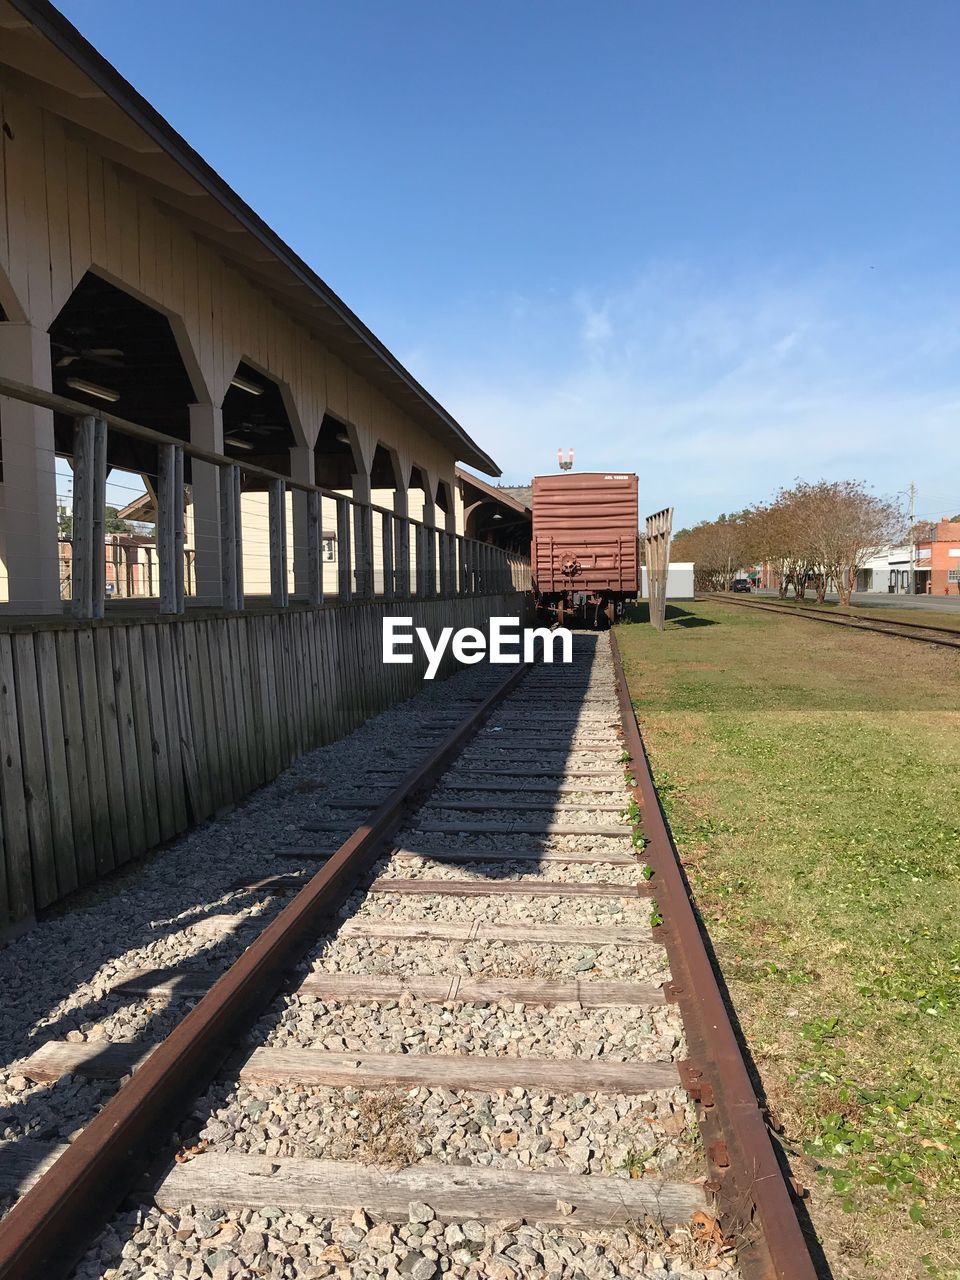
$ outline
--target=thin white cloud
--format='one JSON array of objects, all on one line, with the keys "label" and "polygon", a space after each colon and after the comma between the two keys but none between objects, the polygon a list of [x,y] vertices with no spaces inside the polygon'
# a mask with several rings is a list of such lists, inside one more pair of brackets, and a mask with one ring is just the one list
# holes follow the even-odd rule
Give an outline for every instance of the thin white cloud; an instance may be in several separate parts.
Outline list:
[{"label": "thin white cloud", "polygon": [[657,264],[620,291],[527,299],[523,314],[505,307],[503,326],[452,353],[433,349],[430,386],[516,482],[553,469],[557,446],[575,446],[578,469],[631,468],[640,473],[642,502],[651,509],[673,501],[685,522],[761,499],[798,476],[863,478],[885,493],[902,489],[911,478],[934,493],[942,490],[960,426],[960,371],[956,363],[958,318],[950,303],[905,306],[895,298],[886,307],[860,287],[856,272],[833,272],[798,283],[769,278],[708,284],[682,264]]}]

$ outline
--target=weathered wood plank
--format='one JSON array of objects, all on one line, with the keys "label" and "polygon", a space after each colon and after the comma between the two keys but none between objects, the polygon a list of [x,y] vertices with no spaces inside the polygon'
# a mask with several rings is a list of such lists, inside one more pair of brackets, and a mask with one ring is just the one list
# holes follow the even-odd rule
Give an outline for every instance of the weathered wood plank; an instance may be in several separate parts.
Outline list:
[{"label": "weathered wood plank", "polygon": [[[170,764],[171,792],[173,807],[174,831],[178,833],[187,827],[187,781],[186,774],[187,762],[184,757],[184,739],[177,690],[178,683],[182,678],[175,661],[171,628],[165,625],[156,627],[156,635],[159,664],[159,686],[162,702]],[[190,781],[196,795],[196,776]]]},{"label": "weathered wood plank", "polygon": [[[632,830],[627,824],[619,827],[580,826],[562,823],[513,823],[481,822],[460,824],[425,821],[415,815],[410,821],[410,828],[426,833],[449,834],[517,834],[536,835],[546,837],[551,836],[572,835],[594,837],[619,837],[629,839]],[[305,829],[314,830],[332,829],[318,824],[305,825]]]},{"label": "weathered wood plank", "polygon": [[591,883],[559,882],[540,880],[536,881],[408,879],[380,877],[369,886],[369,892],[411,895],[435,894],[470,897],[556,897],[569,898],[592,897],[629,899],[648,894],[650,890],[645,881],[634,885],[620,885],[612,883]]},{"label": "weathered wood plank", "polygon": [[29,828],[18,726],[18,717],[12,643],[11,636],[0,633],[0,741],[3,745],[0,755],[0,808],[2,812],[7,889],[7,910],[11,923],[30,918],[34,913],[33,879],[30,855]]},{"label": "weathered wood plank", "polygon": [[362,1206],[374,1219],[406,1223],[411,1202],[427,1202],[442,1221],[496,1221],[506,1216],[531,1222],[558,1223],[568,1228],[624,1226],[651,1217],[667,1226],[683,1223],[706,1204],[702,1188],[696,1184],[545,1172],[525,1173],[508,1169],[422,1164],[398,1170],[345,1162],[209,1153],[173,1168],[154,1196],[161,1209],[213,1205],[233,1211],[268,1206],[325,1217],[344,1216]]},{"label": "weathered wood plank", "polygon": [[77,888],[78,880],[73,824],[69,799],[70,791],[56,641],[54,632],[38,632],[34,638],[48,793],[52,802],[50,806],[52,846],[59,897]]},{"label": "weathered wood plank", "polygon": [[124,627],[129,671],[137,747],[145,842],[148,849],[156,846],[161,839],[158,809],[155,761],[151,728],[151,716],[147,691],[147,680],[144,663],[143,626]]},{"label": "weathered wood plank", "polygon": [[29,1139],[0,1142],[0,1197],[18,1198],[31,1188],[66,1149],[66,1144],[45,1143]]},{"label": "weathered wood plank", "polygon": [[288,602],[285,483],[282,479],[268,481],[269,566],[271,603],[277,608],[285,608]]},{"label": "weathered wood plank", "polygon": [[143,783],[139,758],[130,674],[129,653],[125,627],[110,628],[113,663],[113,674],[123,787],[126,800],[126,813],[132,855],[143,853],[147,846],[143,808]]},{"label": "weathered wood plank", "polygon": [[58,893],[49,793],[45,761],[36,655],[33,635],[26,633],[13,636],[14,677],[17,695],[19,734],[24,793],[27,803],[27,818],[35,904],[41,908],[56,900]]},{"label": "weathered wood plank", "polygon": [[[342,1003],[395,1000],[408,997],[433,1003],[529,1004],[539,1006],[579,1004],[586,1008],[599,1008],[661,1005],[666,1002],[662,988],[650,983],[601,980],[591,981],[571,980],[549,981],[471,978],[458,975],[448,978],[329,974],[317,972],[298,985],[297,994]],[[194,997],[205,993],[220,975],[217,971],[184,970],[171,976],[167,971],[133,970],[123,974],[112,990],[116,994],[160,997],[169,999],[177,996]]]},{"label": "weathered wood plank", "polygon": [[[419,850],[402,847],[389,850],[389,856],[405,859],[423,859],[441,862],[468,863],[525,862],[594,863],[637,866],[636,858],[628,854],[621,855],[600,853],[590,851],[564,852],[526,849],[516,850]],[[329,859],[335,851],[312,848],[289,847],[272,850],[274,856],[281,858],[301,858],[312,861]]]},{"label": "weathered wood plank", "polygon": [[160,577],[159,605],[161,614],[182,614],[184,607],[184,520],[183,449],[174,445],[162,445],[157,447],[159,469],[157,489],[157,542]]},{"label": "weathered wood plank", "polygon": [[66,1075],[77,1074],[89,1079],[104,1080],[118,1080],[131,1073],[149,1054],[155,1046],[104,1041],[71,1042],[51,1040],[43,1045],[17,1068],[26,1079],[39,1083],[55,1082]]},{"label": "weathered wood plank", "polygon": [[[393,1054],[333,1053],[321,1050],[257,1048],[239,1071],[239,1081],[249,1085],[364,1088],[407,1087],[489,1090],[504,1088],[549,1089],[552,1094],[603,1092],[641,1094],[680,1087],[679,1069],[674,1061],[612,1062],[605,1059],[518,1058],[460,1054],[410,1053]],[[49,1084],[69,1074],[97,1080],[119,1080],[134,1071],[156,1047],[125,1043],[49,1041],[17,1068],[30,1081]]]},{"label": "weathered wood plank", "polygon": [[652,941],[652,930],[647,926],[627,926],[616,924],[597,926],[575,926],[564,924],[537,925],[529,923],[501,924],[477,920],[465,924],[431,920],[398,922],[378,919],[351,919],[342,922],[337,931],[339,937],[364,937],[411,941],[507,941],[559,946],[602,945],[634,946]]},{"label": "weathered wood plank", "polygon": [[288,1085],[380,1088],[393,1086],[491,1090],[501,1088],[549,1089],[554,1094],[602,1091],[631,1094],[641,1094],[679,1087],[679,1073],[675,1062],[610,1062],[604,1059],[512,1058],[463,1054],[444,1055],[431,1053],[388,1054],[336,1053],[306,1049],[257,1049],[240,1069],[239,1080],[245,1084]]},{"label": "weathered wood plank", "polygon": [[[430,798],[423,811],[432,813],[447,812],[528,811],[557,811],[568,810],[613,813],[622,813],[626,804],[595,803],[591,801],[573,801],[550,798],[523,801],[495,798],[486,801],[466,800],[438,796]],[[327,807],[357,810],[371,810],[376,807],[377,801],[368,795],[360,798],[338,797],[325,799],[323,803]],[[466,784],[463,789],[473,790]],[[629,826],[624,831],[629,834]]]}]

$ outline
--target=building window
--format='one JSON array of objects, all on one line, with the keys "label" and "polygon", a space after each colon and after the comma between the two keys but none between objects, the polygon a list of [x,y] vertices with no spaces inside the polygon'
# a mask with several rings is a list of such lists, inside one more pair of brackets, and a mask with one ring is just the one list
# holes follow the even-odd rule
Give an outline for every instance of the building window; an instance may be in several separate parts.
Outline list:
[{"label": "building window", "polygon": [[336,537],[324,537],[322,540],[322,557],[324,562],[333,563],[337,560]]},{"label": "building window", "polygon": [[960,583],[960,568],[953,569],[948,569],[948,582],[953,583]]}]

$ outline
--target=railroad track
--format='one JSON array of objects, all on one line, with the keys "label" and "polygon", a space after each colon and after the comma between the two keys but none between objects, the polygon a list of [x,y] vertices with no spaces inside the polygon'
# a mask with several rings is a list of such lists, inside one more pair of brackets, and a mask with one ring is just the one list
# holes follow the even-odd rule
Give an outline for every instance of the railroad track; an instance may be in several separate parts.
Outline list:
[{"label": "railroad track", "polygon": [[[64,1276],[119,1204],[143,1206],[114,1275],[260,1275],[566,1277],[663,1276],[668,1256],[686,1257],[688,1270],[787,1280],[812,1280],[814,1269],[702,942],[648,768],[612,634],[576,636],[574,665],[482,672],[472,699],[435,718],[418,764],[374,761],[355,786],[327,799],[290,845],[270,851],[289,868],[235,886],[275,903],[272,920],[225,973],[189,966],[118,972],[113,994],[169,1007],[176,1025],[160,1044],[51,1040],[17,1067],[29,1082],[121,1081],[103,1109],[65,1147],[23,1139],[0,1146],[0,1192],[17,1199],[0,1226],[0,1278]],[[101,1275],[97,1257],[89,1254],[77,1275]]]},{"label": "railroad track", "polygon": [[805,606],[779,605],[771,601],[747,600],[733,598],[717,593],[703,593],[698,599],[739,607],[766,611],[792,617],[800,617],[866,631],[898,636],[905,639],[927,643],[953,649],[960,649],[960,630],[934,624],[866,618],[851,614]]}]

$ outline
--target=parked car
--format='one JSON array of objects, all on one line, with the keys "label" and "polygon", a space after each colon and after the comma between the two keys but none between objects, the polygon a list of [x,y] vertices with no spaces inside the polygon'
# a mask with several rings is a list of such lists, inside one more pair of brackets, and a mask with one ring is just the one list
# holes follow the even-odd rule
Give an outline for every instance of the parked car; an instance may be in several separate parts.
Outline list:
[{"label": "parked car", "polygon": [[732,585],[732,591],[736,593],[750,593],[752,587],[751,582],[747,579],[735,579]]}]

